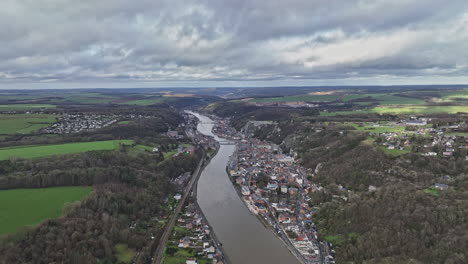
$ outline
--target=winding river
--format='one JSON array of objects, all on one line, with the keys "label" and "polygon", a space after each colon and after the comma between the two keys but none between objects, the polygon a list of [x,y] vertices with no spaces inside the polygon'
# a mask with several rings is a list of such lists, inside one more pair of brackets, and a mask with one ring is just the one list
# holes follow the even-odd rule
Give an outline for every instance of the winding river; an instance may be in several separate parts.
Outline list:
[{"label": "winding river", "polygon": [[[223,245],[224,250],[232,264],[299,264],[298,260],[294,257],[280,240],[268,229],[262,225],[255,215],[251,213],[238,195],[227,175],[226,168],[230,157],[235,150],[235,146],[231,145],[221,145],[217,154],[206,167],[202,173],[198,182],[197,197],[198,202],[203,212],[219,240]],[[199,132],[205,135],[211,136],[219,141],[222,140],[212,133],[213,124],[211,119],[207,117],[196,113],[192,113],[201,121],[197,128]]]}]

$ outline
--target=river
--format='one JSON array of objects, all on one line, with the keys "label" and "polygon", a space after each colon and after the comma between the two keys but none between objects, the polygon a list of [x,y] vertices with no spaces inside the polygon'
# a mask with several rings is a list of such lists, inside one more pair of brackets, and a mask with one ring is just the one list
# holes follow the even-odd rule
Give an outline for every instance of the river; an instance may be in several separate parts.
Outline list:
[{"label": "river", "polygon": [[[198,202],[203,212],[217,237],[222,244],[225,252],[232,264],[299,264],[298,260],[293,256],[283,243],[252,214],[243,202],[236,191],[227,174],[226,169],[229,159],[236,147],[232,145],[221,145],[217,154],[206,167],[203,171],[198,182],[197,197]],[[205,135],[211,136],[219,141],[222,140],[212,133],[213,124],[211,119],[205,116],[193,113],[200,121],[197,128],[199,132]]]}]

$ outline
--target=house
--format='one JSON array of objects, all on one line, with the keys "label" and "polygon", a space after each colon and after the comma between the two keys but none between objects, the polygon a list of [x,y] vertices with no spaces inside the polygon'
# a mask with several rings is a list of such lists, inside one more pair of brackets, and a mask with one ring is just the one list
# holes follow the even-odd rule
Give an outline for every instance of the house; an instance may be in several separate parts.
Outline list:
[{"label": "house", "polygon": [[447,184],[437,183],[435,184],[435,188],[436,188],[440,190],[446,190],[448,189],[448,185]]},{"label": "house", "polygon": [[236,178],[235,182],[236,180],[236,184],[240,185],[244,183],[244,178],[243,177],[240,177]]},{"label": "house", "polygon": [[154,147],[152,150],[152,152],[159,152],[159,148],[158,147]]},{"label": "house", "polygon": [[183,238],[179,240],[179,242],[178,247],[182,248],[186,248],[190,247],[190,242],[191,242],[189,238],[187,237],[183,237]]},{"label": "house", "polygon": [[269,190],[272,190],[273,191],[278,189],[278,185],[275,183],[268,183],[266,188]]},{"label": "house", "polygon": [[406,125],[413,126],[422,126],[427,125],[427,121],[425,120],[420,120],[416,119],[414,120],[410,120],[406,122]]},{"label": "house", "polygon": [[168,131],[166,134],[167,136],[173,138],[177,138],[178,134],[178,132],[176,131]]},{"label": "house", "polygon": [[249,194],[250,196],[250,190],[248,186],[242,186],[241,191],[242,195],[248,196]]},{"label": "house", "polygon": [[182,198],[182,195],[180,194],[176,194],[175,196],[174,194],[174,199],[178,201]]},{"label": "house", "polygon": [[294,187],[290,187],[289,189],[288,187],[288,191],[289,195],[294,196],[296,196],[298,193],[298,189]]},{"label": "house", "polygon": [[204,249],[205,252],[210,253],[215,253],[216,249],[215,251],[215,248],[212,246],[209,247]]},{"label": "house", "polygon": [[278,216],[278,221],[281,223],[290,223],[290,218],[289,214],[285,213],[280,213]]},{"label": "house", "polygon": [[287,185],[281,185],[280,190],[281,188],[281,193],[285,193],[283,194],[287,193],[288,188]]},{"label": "house", "polygon": [[186,264],[198,264],[196,259],[195,258],[191,258],[186,260]]}]

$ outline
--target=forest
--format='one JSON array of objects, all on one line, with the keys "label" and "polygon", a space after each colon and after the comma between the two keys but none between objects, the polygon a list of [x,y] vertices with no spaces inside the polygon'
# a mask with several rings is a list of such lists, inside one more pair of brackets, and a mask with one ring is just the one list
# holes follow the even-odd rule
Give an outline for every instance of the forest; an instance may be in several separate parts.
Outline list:
[{"label": "forest", "polygon": [[[320,238],[332,244],[336,251],[337,263],[468,263],[468,238],[466,234],[468,227],[468,162],[464,159],[468,152],[460,149],[460,154],[449,158],[427,157],[414,153],[396,156],[390,156],[369,142],[367,131],[354,131],[341,125],[336,125],[337,117],[332,117],[325,121],[321,118],[297,117],[287,121],[279,121],[277,125],[269,125],[258,128],[253,135],[263,140],[269,140],[281,146],[284,151],[296,153],[301,164],[310,169],[309,180],[322,186],[323,190],[310,193],[310,206],[314,208],[313,217]],[[463,117],[441,115],[431,121],[433,126],[437,127],[465,121]],[[448,190],[438,191],[430,187],[437,183],[444,183],[450,186]]]},{"label": "forest", "polygon": [[[37,188],[64,186],[92,186],[93,192],[83,201],[65,205],[63,217],[47,220],[36,226],[26,227],[20,232],[0,236],[0,263],[127,263],[118,258],[122,246],[138,253],[133,259],[133,263],[148,263],[151,259],[173,203],[167,198],[181,187],[174,184],[172,180],[183,173],[192,171],[197,165],[201,157],[201,153],[179,155],[178,157],[165,159],[161,153],[136,150],[130,146],[122,145],[115,150],[95,151],[32,159],[12,159],[0,161],[0,189]],[[137,144],[159,146],[162,151],[172,149],[184,141],[167,138],[163,134],[169,129],[175,129],[183,119],[175,110],[153,108],[143,111],[152,118],[139,119],[125,125],[117,125],[94,131],[56,136],[42,135],[38,133],[26,135],[14,135],[4,138],[1,143],[2,146],[94,141],[99,140],[132,139]],[[109,109],[97,107],[96,109],[83,109],[83,111],[105,112]]]}]

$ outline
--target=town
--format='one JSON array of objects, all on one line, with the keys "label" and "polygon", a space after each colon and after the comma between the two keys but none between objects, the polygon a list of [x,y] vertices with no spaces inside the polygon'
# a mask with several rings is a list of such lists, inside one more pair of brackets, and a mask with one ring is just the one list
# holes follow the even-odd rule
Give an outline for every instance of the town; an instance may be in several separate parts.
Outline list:
[{"label": "town", "polygon": [[309,203],[310,199],[308,193],[320,190],[320,186],[311,182],[307,176],[311,173],[297,163],[293,157],[287,154],[283,154],[279,146],[253,138],[249,128],[264,125],[271,125],[271,122],[260,122],[250,121],[240,133],[228,125],[230,120],[215,118],[216,122],[213,131],[220,137],[232,140],[237,140],[236,150],[230,161],[228,170],[231,177],[248,208],[267,226],[272,228],[275,233],[288,247],[293,254],[303,263],[334,263],[334,251],[331,244],[318,240],[317,230],[312,220],[312,216],[317,208],[312,208]]}]

